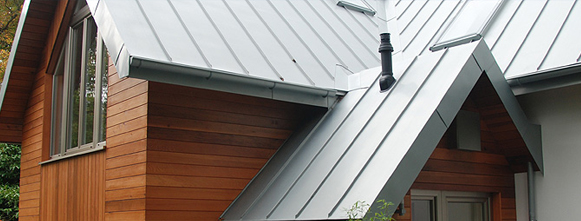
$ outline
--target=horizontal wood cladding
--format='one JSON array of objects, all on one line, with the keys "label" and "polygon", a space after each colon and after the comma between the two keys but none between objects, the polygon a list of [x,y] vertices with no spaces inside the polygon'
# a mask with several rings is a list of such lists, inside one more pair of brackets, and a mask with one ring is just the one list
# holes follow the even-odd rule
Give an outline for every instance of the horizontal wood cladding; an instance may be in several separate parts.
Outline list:
[{"label": "horizontal wood cladding", "polygon": [[145,220],[145,186],[146,174],[145,165],[146,161],[147,111],[148,82],[143,80],[128,78],[120,79],[112,61],[109,59],[109,79],[107,117],[107,148],[105,152],[105,174],[104,203],[104,216],[106,221],[123,220]]},{"label": "horizontal wood cladding", "polygon": [[62,160],[43,165],[42,170],[41,205],[41,220],[104,220],[105,212],[105,152],[94,153]]},{"label": "horizontal wood cladding", "polygon": [[[493,204],[493,221],[512,220],[516,220],[515,188],[514,179],[514,173],[509,163],[504,155],[498,149],[494,137],[490,135],[490,129],[484,125],[481,129],[481,142],[494,144],[485,148],[481,151],[467,151],[448,148],[448,131],[441,140],[413,184],[411,189],[418,189],[473,192],[484,192],[492,194]],[[466,103],[464,109],[467,109]]]},{"label": "horizontal wood cladding", "polygon": [[221,214],[296,128],[312,115],[324,110],[308,106],[221,92],[149,82],[147,130],[146,197],[146,220],[217,220]]}]

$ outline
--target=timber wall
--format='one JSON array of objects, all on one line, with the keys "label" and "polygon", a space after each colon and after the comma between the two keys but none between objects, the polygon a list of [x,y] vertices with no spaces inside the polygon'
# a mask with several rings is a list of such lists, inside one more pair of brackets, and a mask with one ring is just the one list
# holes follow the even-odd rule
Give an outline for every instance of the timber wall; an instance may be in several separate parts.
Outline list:
[{"label": "timber wall", "polygon": [[[448,140],[448,131],[443,137],[418,176],[410,189],[418,189],[452,191],[481,192],[491,193],[491,213],[493,221],[516,221],[515,191],[514,172],[507,158],[488,125],[486,119],[481,118],[481,141],[482,151],[465,151],[450,148]],[[464,104],[463,109],[471,111],[480,111],[470,97]],[[411,207],[409,213],[404,217],[397,221],[411,220]],[[406,201],[406,207],[412,204]]]},{"label": "timber wall", "polygon": [[149,95],[149,109],[147,135],[147,163],[146,167],[147,179],[146,216],[148,220],[217,220],[221,214],[295,129],[304,122],[305,119],[323,109],[265,99],[159,83],[150,82]]},{"label": "timber wall", "polygon": [[128,78],[120,79],[110,59],[109,76],[107,123],[107,147],[105,153],[106,158],[105,163],[106,172],[105,179],[105,220],[145,220],[145,178],[147,114],[148,81]]}]

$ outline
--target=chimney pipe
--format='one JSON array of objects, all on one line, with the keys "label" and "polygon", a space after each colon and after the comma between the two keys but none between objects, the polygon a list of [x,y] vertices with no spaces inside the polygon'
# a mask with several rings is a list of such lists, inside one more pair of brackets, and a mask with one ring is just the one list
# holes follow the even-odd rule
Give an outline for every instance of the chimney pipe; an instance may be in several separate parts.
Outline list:
[{"label": "chimney pipe", "polygon": [[390,33],[381,33],[380,36],[381,41],[379,49],[379,53],[381,54],[381,59],[382,69],[381,76],[379,80],[380,88],[380,92],[384,92],[390,89],[394,84],[396,80],[393,76],[392,65],[392,52],[394,51],[390,41]]}]

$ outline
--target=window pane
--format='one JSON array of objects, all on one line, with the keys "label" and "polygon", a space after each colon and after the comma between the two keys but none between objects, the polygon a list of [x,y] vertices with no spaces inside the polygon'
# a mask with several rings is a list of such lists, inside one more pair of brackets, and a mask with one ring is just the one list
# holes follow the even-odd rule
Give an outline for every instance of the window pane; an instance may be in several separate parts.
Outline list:
[{"label": "window pane", "polygon": [[99,142],[101,141],[105,141],[106,135],[106,124],[107,110],[108,88],[108,55],[106,49],[103,49],[101,63],[102,61],[101,86],[101,103],[100,108],[101,106],[100,114],[101,114],[99,126],[100,133],[99,134]]},{"label": "window pane", "polygon": [[84,78],[84,83],[85,85],[83,94],[85,97],[83,104],[83,109],[84,109],[82,118],[84,121],[82,125],[83,127],[81,131],[82,132],[83,144],[90,143],[93,141],[93,125],[94,119],[95,93],[96,69],[96,52],[97,48],[96,33],[96,27],[94,22],[91,17],[87,22],[87,33],[86,42]]},{"label": "window pane", "polygon": [[448,221],[484,221],[484,210],[485,208],[482,202],[448,202]]},{"label": "window pane", "polygon": [[83,28],[82,23],[73,28],[72,35],[73,46],[71,50],[72,70],[70,74],[70,82],[71,88],[69,92],[69,108],[68,112],[70,129],[69,130],[69,139],[70,145],[68,145],[68,148],[73,148],[79,146],[78,138],[79,126],[79,112],[81,92],[81,83],[82,51]]},{"label": "window pane", "polygon": [[434,216],[433,211],[434,206],[432,200],[412,200],[412,206],[411,204],[412,210],[412,221],[433,221]]}]

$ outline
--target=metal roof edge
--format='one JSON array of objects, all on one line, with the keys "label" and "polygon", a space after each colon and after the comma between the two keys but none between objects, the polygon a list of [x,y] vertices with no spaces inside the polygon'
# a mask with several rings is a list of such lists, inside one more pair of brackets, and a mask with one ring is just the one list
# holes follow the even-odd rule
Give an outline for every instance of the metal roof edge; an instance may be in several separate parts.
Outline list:
[{"label": "metal roof edge", "polygon": [[0,85],[0,112],[2,109],[3,103],[5,96],[7,87],[9,82],[10,76],[14,62],[15,56],[22,33],[23,27],[25,23],[28,14],[28,10],[30,5],[31,0],[26,0],[22,6],[22,10],[19,21],[14,38],[11,50],[6,67],[4,76],[3,81]]},{"label": "metal roof edge", "polygon": [[507,78],[507,82],[511,87],[515,95],[520,95],[525,94],[557,88],[578,84],[581,84],[581,62],[577,62],[572,64],[538,71],[524,74]]},{"label": "metal roof edge", "polygon": [[[312,88],[285,82],[275,82],[257,77],[232,73],[227,71],[189,66],[176,63],[166,63],[136,56],[129,56],[129,67],[127,67],[126,76],[120,72],[120,77],[131,77],[160,82],[179,85],[227,92],[271,99],[291,102],[324,107],[330,107],[338,96],[344,95],[345,92],[329,88]],[[117,63],[125,62],[123,59]],[[165,72],[161,75],[159,72]]]},{"label": "metal roof edge", "polygon": [[505,108],[525,143],[528,150],[541,172],[544,170],[542,152],[542,143],[540,137],[540,126],[532,124],[528,119],[517,100],[515,95],[509,84],[506,80],[502,71],[498,65],[491,51],[483,39],[481,41],[479,46],[473,53],[474,57],[483,71],[484,71],[502,102]]}]

